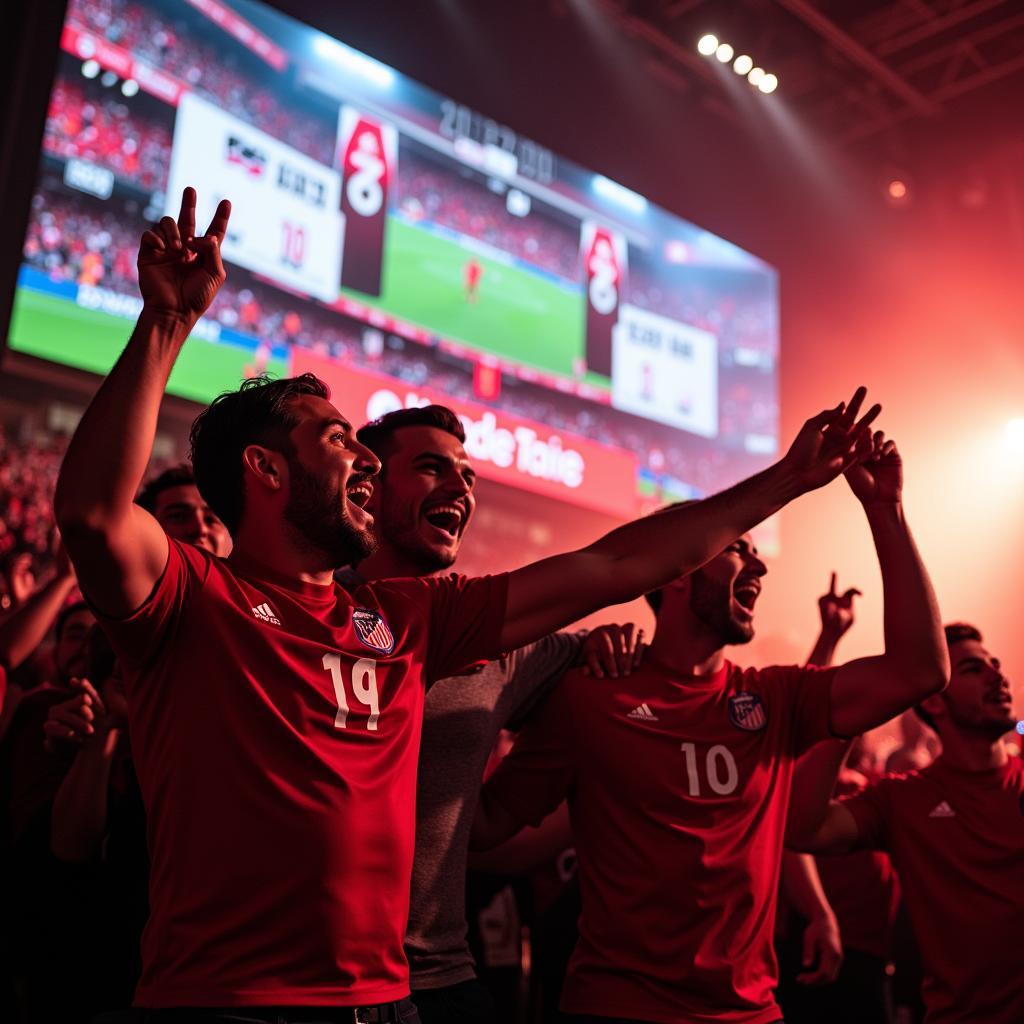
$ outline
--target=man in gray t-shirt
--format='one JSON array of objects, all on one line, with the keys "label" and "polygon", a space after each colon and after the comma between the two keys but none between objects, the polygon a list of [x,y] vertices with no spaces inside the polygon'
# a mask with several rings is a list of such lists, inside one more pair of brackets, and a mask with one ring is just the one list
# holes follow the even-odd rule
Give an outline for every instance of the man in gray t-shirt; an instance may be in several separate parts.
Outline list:
[{"label": "man in gray t-shirt", "polygon": [[[424,1024],[484,1024],[495,1019],[489,992],[478,982],[466,935],[465,888],[469,836],[486,762],[503,727],[516,728],[570,666],[585,660],[610,672],[627,672],[634,657],[631,628],[608,627],[584,640],[583,634],[556,633],[491,663],[467,666],[464,674],[435,682],[426,696],[417,793],[416,845],[406,952],[410,962],[412,995]],[[456,414],[440,405],[394,412],[360,429],[357,436],[383,463],[370,505],[380,547],[357,567],[361,579],[435,575],[452,567],[475,506],[475,474],[463,447],[464,433]]]}]

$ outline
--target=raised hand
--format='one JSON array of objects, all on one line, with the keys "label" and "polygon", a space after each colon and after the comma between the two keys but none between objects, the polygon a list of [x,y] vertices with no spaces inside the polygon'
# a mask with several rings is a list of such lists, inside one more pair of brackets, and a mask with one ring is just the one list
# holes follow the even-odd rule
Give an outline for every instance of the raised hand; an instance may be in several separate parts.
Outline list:
[{"label": "raised hand", "polygon": [[833,571],[829,591],[818,599],[822,633],[839,640],[854,623],[853,598],[862,595],[857,588],[849,588],[841,595],[836,592],[837,575]]},{"label": "raised hand", "polygon": [[827,484],[849,468],[871,455],[873,450],[870,426],[881,411],[881,405],[875,404],[857,421],[857,416],[866,396],[866,388],[859,387],[848,404],[843,403],[808,420],[801,429],[783,460],[796,476],[804,491],[814,490]]},{"label": "raised hand", "polygon": [[226,277],[220,251],[232,208],[227,199],[220,202],[204,236],[195,236],[196,191],[189,186],[183,192],[178,221],[169,216],[163,217],[157,226],[143,233],[138,259],[139,283],[145,307],[152,313],[177,319],[190,328],[207,309]]},{"label": "raised hand", "polygon": [[856,462],[845,469],[846,479],[857,498],[865,505],[874,504],[897,504],[901,501],[903,478],[902,460],[894,441],[886,440],[883,432],[879,431],[874,434],[870,453],[861,461]]}]

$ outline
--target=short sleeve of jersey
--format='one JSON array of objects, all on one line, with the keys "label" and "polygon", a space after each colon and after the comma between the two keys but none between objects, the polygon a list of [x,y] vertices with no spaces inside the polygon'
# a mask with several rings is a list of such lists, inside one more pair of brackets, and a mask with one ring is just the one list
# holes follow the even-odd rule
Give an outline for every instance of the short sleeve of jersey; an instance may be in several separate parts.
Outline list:
[{"label": "short sleeve of jersey", "polygon": [[512,749],[485,784],[486,799],[497,803],[523,825],[537,825],[563,801],[572,787],[576,768],[571,723],[573,719],[568,685],[563,684],[555,689],[531,717],[519,734]]},{"label": "short sleeve of jersey", "polygon": [[883,778],[870,785],[856,795],[841,801],[842,805],[854,818],[859,836],[857,848],[884,850],[888,849],[888,824],[892,802],[892,788],[900,783],[898,778]]},{"label": "short sleeve of jersey", "polygon": [[169,538],[167,564],[152,592],[140,608],[125,619],[112,618],[97,612],[97,618],[110,638],[118,657],[134,670],[158,658],[173,640],[173,634],[186,603],[201,590],[210,571],[212,556],[191,545],[185,545]]},{"label": "short sleeve of jersey", "polygon": [[422,610],[429,622],[428,647],[425,664],[425,679],[428,684],[458,674],[478,662],[496,660],[501,654],[500,639],[505,617],[508,582],[508,574],[477,577],[469,577],[453,574],[446,576],[389,580],[373,589],[398,589]]},{"label": "short sleeve of jersey", "polygon": [[794,666],[775,670],[781,674],[776,683],[785,694],[793,724],[794,755],[799,756],[818,742],[835,737],[831,730],[831,692],[836,669],[813,666]]}]

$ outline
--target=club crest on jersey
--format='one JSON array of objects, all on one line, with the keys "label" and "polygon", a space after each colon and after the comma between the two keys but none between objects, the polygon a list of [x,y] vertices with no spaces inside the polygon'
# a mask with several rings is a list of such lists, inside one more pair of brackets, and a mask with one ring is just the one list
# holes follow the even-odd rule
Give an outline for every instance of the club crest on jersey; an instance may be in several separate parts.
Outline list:
[{"label": "club crest on jersey", "polygon": [[352,619],[353,625],[360,640],[364,645],[384,654],[390,654],[395,645],[394,637],[386,621],[380,613],[371,609],[357,608],[352,612]]},{"label": "club crest on jersey", "polygon": [[728,711],[730,720],[733,725],[741,730],[753,732],[763,730],[767,724],[767,714],[760,697],[756,694],[748,692],[742,692],[729,698],[728,705]]}]

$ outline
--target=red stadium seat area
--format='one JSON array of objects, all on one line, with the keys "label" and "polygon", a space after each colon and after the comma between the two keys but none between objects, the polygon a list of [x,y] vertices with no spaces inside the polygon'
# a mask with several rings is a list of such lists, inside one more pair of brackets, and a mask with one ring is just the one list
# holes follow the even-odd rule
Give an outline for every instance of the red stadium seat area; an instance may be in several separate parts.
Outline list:
[{"label": "red stadium seat area", "polygon": [[100,206],[91,207],[89,212],[70,198],[38,194],[33,197],[32,212],[23,253],[25,263],[45,272],[55,280],[110,288],[124,294],[137,295],[137,272],[135,263],[140,233],[125,227],[117,211]]},{"label": "red stadium seat area", "polygon": [[37,437],[18,438],[0,424],[0,568],[1,603],[6,607],[9,600],[11,570],[19,559],[29,558],[35,575],[51,565],[56,542],[53,508],[53,491],[66,444],[64,438],[45,434]]},{"label": "red stadium seat area", "polygon": [[84,159],[110,169],[120,178],[148,190],[165,189],[173,134],[166,126],[151,122],[113,95],[92,98],[74,82],[58,82],[53,91],[45,128],[44,145],[47,152],[60,157]]},{"label": "red stadium seat area", "polygon": [[165,20],[129,0],[71,0],[67,18],[69,24],[103,35],[107,40],[178,79],[191,90],[323,164],[329,165],[333,158],[334,125],[314,110],[301,109],[281,101],[284,82],[271,68],[259,72],[269,79],[265,85],[257,81],[257,73],[248,69],[247,63],[259,60],[248,55],[233,38],[209,24],[209,33],[199,33],[185,19]]}]

